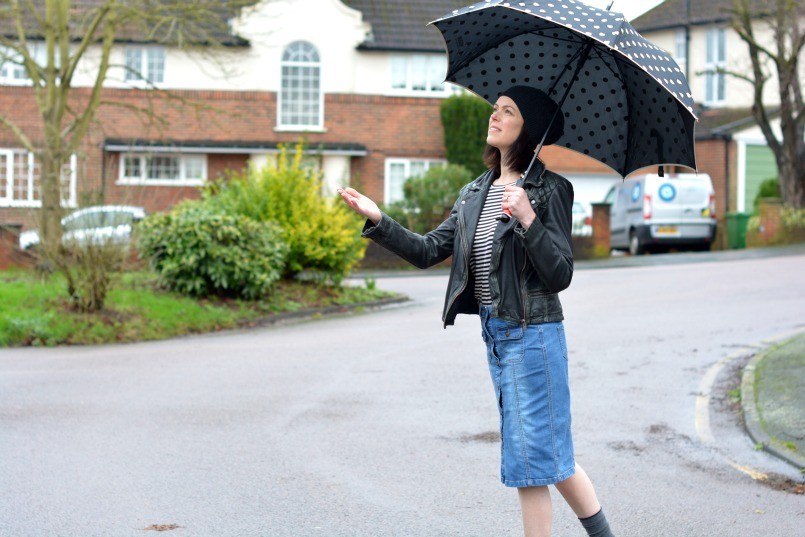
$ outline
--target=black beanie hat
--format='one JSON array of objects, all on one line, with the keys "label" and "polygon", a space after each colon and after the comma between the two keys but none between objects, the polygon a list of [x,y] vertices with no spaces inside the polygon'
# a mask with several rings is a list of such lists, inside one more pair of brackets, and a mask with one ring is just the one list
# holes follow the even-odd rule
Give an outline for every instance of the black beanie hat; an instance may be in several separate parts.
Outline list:
[{"label": "black beanie hat", "polygon": [[[534,146],[540,142],[551,119],[558,108],[557,103],[541,90],[526,86],[514,86],[499,94],[511,98],[515,103],[524,119],[524,126]],[[560,109],[551,125],[550,130],[543,145],[550,145],[556,142],[564,132],[564,115]]]}]

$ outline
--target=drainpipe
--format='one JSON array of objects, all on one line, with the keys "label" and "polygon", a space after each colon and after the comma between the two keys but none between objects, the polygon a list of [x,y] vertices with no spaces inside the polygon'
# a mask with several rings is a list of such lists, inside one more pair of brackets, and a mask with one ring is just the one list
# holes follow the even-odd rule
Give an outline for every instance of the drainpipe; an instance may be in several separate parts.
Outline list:
[{"label": "drainpipe", "polygon": [[101,203],[105,204],[106,202],[105,198],[106,180],[106,153],[105,148],[103,142],[101,145],[101,155],[102,159],[101,174],[101,189],[100,193]]},{"label": "drainpipe", "polygon": [[730,211],[730,190],[731,174],[729,153],[732,140],[731,134],[724,133],[723,137],[725,148],[724,164],[725,172],[725,209],[724,214],[725,218]]},{"label": "drainpipe", "polygon": [[690,0],[686,0],[685,5],[686,20],[685,23],[685,74],[686,80],[690,81],[690,43],[691,39],[690,24]]}]

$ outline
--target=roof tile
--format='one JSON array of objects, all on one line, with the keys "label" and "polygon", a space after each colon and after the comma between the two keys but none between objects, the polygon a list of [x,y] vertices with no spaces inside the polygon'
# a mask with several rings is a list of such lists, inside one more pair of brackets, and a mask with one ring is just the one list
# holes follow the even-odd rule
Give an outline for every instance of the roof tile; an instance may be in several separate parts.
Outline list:
[{"label": "roof tile", "polygon": [[469,4],[472,0],[407,0],[403,2],[398,0],[342,0],[344,4],[363,13],[364,18],[372,27],[372,36],[360,46],[365,50],[401,50],[431,52],[443,52],[445,48],[441,35],[436,28],[428,28],[427,24],[454,10]]},{"label": "roof tile", "polygon": [[[691,25],[700,25],[722,23],[730,20],[729,10],[733,7],[733,0],[666,0],[630,22],[638,31],[642,32],[684,26],[688,20]],[[753,10],[759,11],[767,11],[773,0],[750,0],[750,5]],[[689,15],[685,12],[690,9]]]}]

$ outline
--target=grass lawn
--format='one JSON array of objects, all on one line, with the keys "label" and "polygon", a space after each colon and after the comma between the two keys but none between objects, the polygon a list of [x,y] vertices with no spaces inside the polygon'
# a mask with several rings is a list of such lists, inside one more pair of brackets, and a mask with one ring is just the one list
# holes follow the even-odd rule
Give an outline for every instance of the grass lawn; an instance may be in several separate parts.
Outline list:
[{"label": "grass lawn", "polygon": [[283,313],[304,310],[316,311],[339,306],[358,306],[398,296],[392,293],[376,290],[372,284],[361,287],[319,285],[308,282],[282,282],[277,284],[271,296],[259,301],[224,299],[193,299],[159,289],[154,274],[140,272],[119,274],[107,298],[105,311],[92,314],[77,313],[69,308],[64,280],[56,274],[44,278],[31,271],[13,270],[0,273],[0,347],[41,345],[95,344],[163,339],[177,336],[262,324]]}]

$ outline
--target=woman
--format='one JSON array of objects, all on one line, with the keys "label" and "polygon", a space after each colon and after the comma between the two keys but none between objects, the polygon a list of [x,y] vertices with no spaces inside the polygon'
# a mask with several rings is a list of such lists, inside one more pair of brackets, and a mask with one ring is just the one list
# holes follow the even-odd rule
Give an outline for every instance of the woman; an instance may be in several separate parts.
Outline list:
[{"label": "woman", "polygon": [[[501,441],[501,481],[507,486],[518,487],[525,537],[551,535],[551,496],[546,486],[554,485],[579,518],[590,536],[607,537],[612,535],[589,478],[575,462],[570,427],[570,402],[562,308],[557,293],[569,287],[573,270],[571,238],[572,185],[564,178],[547,170],[538,159],[525,176],[536,146],[548,128],[545,145],[554,143],[563,134],[563,118],[561,112],[550,122],[558,106],[545,93],[530,87],[515,86],[501,93],[490,116],[485,157],[488,171],[462,189],[449,217],[436,229],[422,236],[411,232],[380,211],[375,202],[351,188],[338,190],[345,204],[368,219],[362,234],[418,267],[426,268],[453,256],[443,316],[445,326],[453,324],[457,313],[479,314],[500,415]],[[499,218],[502,210],[510,213],[511,218]]]}]

